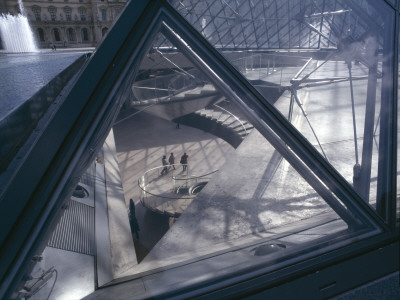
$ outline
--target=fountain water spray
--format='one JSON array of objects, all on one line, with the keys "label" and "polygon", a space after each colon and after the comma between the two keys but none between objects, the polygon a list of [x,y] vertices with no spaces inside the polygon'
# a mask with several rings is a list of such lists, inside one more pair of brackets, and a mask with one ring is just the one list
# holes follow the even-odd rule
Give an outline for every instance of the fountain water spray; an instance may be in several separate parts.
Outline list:
[{"label": "fountain water spray", "polygon": [[32,31],[29,25],[27,17],[24,14],[24,8],[22,0],[18,0],[20,10],[20,14],[14,16],[10,14],[0,14],[0,34],[3,45],[6,51],[11,52],[19,53],[28,52],[37,52],[37,49]]}]

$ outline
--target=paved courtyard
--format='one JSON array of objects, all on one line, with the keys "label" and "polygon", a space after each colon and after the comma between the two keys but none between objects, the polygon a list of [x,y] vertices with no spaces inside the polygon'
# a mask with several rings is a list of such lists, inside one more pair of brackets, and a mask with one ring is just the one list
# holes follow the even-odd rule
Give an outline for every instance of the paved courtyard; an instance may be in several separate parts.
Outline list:
[{"label": "paved courtyard", "polygon": [[[166,232],[169,228],[172,222],[168,216],[155,213],[143,207],[140,203],[140,190],[138,186],[138,180],[146,171],[156,167],[162,166],[162,156],[166,155],[168,160],[170,153],[174,153],[175,163],[179,163],[180,158],[185,151],[189,156],[188,163],[188,175],[204,175],[219,169],[225,162],[229,152],[234,150],[230,144],[204,131],[181,125],[178,130],[175,123],[155,117],[147,113],[140,113],[114,126],[114,134],[119,164],[127,206],[131,197],[136,205],[136,215],[140,228],[139,240],[134,238],[138,259],[141,260]],[[178,173],[182,168],[178,166]]]}]

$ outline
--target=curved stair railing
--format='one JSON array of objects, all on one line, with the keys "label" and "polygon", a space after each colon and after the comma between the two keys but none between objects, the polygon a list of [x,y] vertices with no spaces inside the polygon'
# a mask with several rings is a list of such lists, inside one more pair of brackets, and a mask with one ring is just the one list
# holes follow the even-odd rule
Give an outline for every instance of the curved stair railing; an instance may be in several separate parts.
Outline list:
[{"label": "curved stair railing", "polygon": [[[241,119],[231,111],[228,109],[218,104],[225,101],[218,101],[220,102],[210,105],[210,106],[197,111],[194,113],[204,118],[206,118],[217,123],[222,127],[231,131],[240,137],[241,141],[245,138],[254,127],[246,121]],[[207,130],[206,128],[202,128],[200,129]],[[223,135],[220,137],[224,138]]]},{"label": "curved stair railing", "polygon": [[[186,170],[183,174],[181,170],[182,164],[176,164],[172,165],[167,165],[168,171],[165,175],[162,175],[162,171],[166,166],[161,166],[153,168],[145,172],[138,180],[138,185],[140,189],[140,201],[144,207],[154,212],[170,216],[171,217],[179,217],[180,215],[192,201],[203,186],[204,187],[209,180],[211,175],[218,171],[218,170],[199,176],[189,175]],[[193,189],[196,193],[189,194],[190,187],[198,187]],[[152,191],[152,187],[157,186],[159,192]],[[174,170],[172,166],[177,167]],[[198,185],[200,182],[202,185]]]},{"label": "curved stair railing", "polygon": [[245,127],[243,122],[235,115],[229,111],[223,108],[216,104],[212,105],[223,111],[227,113],[232,116],[235,120],[239,122],[242,128],[243,128],[244,134],[246,136],[248,135],[246,127]]},{"label": "curved stair railing", "polygon": [[167,101],[180,94],[193,90],[197,88],[201,88],[207,85],[207,83],[198,73],[197,69],[193,69],[188,71],[175,71],[174,73],[153,77],[155,78],[146,79],[135,82],[132,87],[132,92],[136,99],[132,101],[132,105],[145,105],[151,103],[157,103]]}]

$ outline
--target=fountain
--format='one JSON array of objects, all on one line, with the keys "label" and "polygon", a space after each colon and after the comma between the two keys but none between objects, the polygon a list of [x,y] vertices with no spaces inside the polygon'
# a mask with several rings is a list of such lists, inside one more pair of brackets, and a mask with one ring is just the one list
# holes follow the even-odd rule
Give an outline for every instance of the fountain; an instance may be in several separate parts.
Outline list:
[{"label": "fountain", "polygon": [[29,25],[27,17],[24,14],[24,9],[23,5],[22,0],[18,0],[20,10],[20,14],[14,16],[10,14],[0,14],[0,34],[3,45],[6,51],[11,52],[17,53],[30,52],[37,52],[37,48],[34,39],[32,31]]}]

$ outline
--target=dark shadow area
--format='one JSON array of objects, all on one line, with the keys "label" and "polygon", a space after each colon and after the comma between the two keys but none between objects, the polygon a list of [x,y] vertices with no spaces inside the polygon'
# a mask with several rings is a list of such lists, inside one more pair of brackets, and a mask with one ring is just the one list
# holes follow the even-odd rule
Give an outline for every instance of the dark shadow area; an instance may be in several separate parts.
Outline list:
[{"label": "dark shadow area", "polygon": [[138,222],[140,226],[139,238],[137,238],[133,232],[132,236],[134,243],[138,262],[139,264],[150,251],[154,246],[164,235],[168,231],[170,226],[169,221],[169,217],[165,215],[158,214],[147,209],[140,204],[136,205],[136,215]]}]

